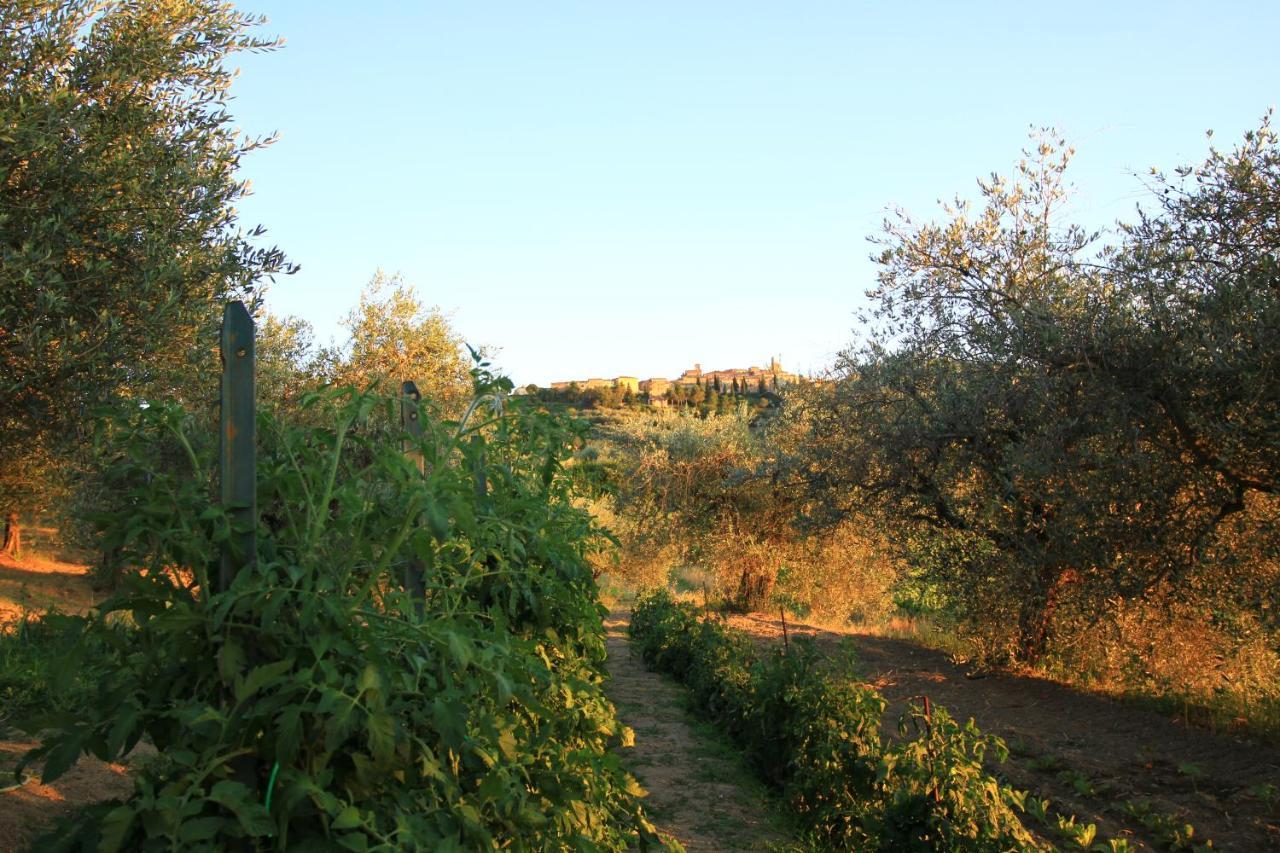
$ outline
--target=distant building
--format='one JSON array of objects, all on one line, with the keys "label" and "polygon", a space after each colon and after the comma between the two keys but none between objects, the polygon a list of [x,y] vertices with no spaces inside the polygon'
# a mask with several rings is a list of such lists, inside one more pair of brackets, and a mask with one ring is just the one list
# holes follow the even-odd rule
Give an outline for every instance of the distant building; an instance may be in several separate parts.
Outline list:
[{"label": "distant building", "polygon": [[697,385],[701,382],[703,374],[702,373],[701,364],[695,363],[694,367],[685,371],[675,380],[675,384],[687,386]]},{"label": "distant building", "polygon": [[758,390],[762,381],[766,390],[774,391],[799,381],[801,377],[785,371],[777,358],[771,358],[768,369],[763,369],[758,366],[752,366],[746,369],[737,368],[700,373],[703,383],[713,385],[718,380],[722,388],[733,388],[735,380],[740,389],[750,392]]},{"label": "distant building", "polygon": [[639,388],[641,392],[648,393],[651,398],[662,398],[666,396],[671,388],[671,384],[670,380],[663,378],[650,378],[639,383]]},{"label": "distant building", "polygon": [[692,386],[700,384],[710,389],[718,383],[722,392],[731,392],[735,387],[742,393],[756,393],[762,388],[766,391],[773,392],[800,381],[802,377],[784,370],[779,359],[775,357],[770,359],[768,368],[755,367],[718,370],[704,372],[700,363],[695,363],[691,369],[684,370],[675,380],[658,377],[640,380],[632,376],[619,376],[612,380],[593,378],[581,381],[552,382],[550,387],[554,390],[569,390],[575,386],[581,390],[611,387],[648,395],[651,402],[664,403],[673,386]]}]

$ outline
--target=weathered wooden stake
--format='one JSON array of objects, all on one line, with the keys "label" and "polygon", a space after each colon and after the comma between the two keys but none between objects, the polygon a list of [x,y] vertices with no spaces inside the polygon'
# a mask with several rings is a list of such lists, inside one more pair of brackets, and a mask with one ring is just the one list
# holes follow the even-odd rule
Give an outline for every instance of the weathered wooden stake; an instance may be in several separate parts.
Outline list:
[{"label": "weathered wooden stake", "polygon": [[[222,545],[216,591],[227,591],[238,571],[255,564],[257,515],[256,480],[255,344],[254,324],[245,306],[238,300],[225,305],[221,332],[220,349],[222,368],[220,401],[220,444],[219,471],[221,504],[230,510],[232,532],[229,540]],[[253,790],[259,782],[258,764],[253,756],[243,755],[232,760],[233,779]],[[253,841],[247,839],[235,848],[249,852],[254,849]]]},{"label": "weathered wooden stake", "polygon": [[[402,385],[401,414],[402,428],[409,438],[404,443],[403,450],[420,474],[425,474],[425,459],[414,443],[422,437],[422,427],[419,404],[422,396],[413,381],[404,381]],[[407,591],[414,601],[415,614],[420,617],[424,614],[425,587],[423,577],[423,564],[419,558],[411,557],[406,567],[404,583]]]},{"label": "weathered wooden stake", "polygon": [[780,608],[780,612],[782,629],[784,641],[784,649],[789,651],[789,638],[785,615],[785,608]]},{"label": "weathered wooden stake", "polygon": [[253,321],[243,303],[236,301],[227,304],[224,310],[220,344],[222,367],[220,419],[220,496],[222,505],[229,508],[233,530],[231,538],[222,548],[217,588],[227,590],[236,573],[256,562],[256,533],[257,521],[256,482],[255,376],[254,371],[255,350]]}]

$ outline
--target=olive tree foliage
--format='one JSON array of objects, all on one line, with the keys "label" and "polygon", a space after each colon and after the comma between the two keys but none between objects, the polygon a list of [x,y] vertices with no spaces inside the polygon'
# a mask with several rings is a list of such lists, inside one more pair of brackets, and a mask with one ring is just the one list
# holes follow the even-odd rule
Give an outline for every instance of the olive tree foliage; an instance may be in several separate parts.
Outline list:
[{"label": "olive tree foliage", "polygon": [[291,417],[314,416],[315,404],[302,405],[305,394],[331,384],[362,390],[377,385],[390,394],[398,393],[401,381],[412,380],[432,405],[454,413],[472,397],[472,361],[466,353],[466,345],[439,309],[424,306],[413,289],[400,278],[378,271],[363,289],[358,302],[341,321],[350,336],[342,343],[318,344],[312,324],[296,316],[279,316],[264,310],[256,317],[256,387],[259,406],[278,412],[288,411]]},{"label": "olive tree foliage", "polygon": [[743,400],[732,413],[700,415],[690,410],[659,408],[613,411],[598,422],[594,442],[576,455],[575,471],[597,489],[590,509],[613,535],[619,547],[596,560],[597,573],[608,571],[632,586],[645,587],[692,584],[740,609],[767,609],[782,606],[794,613],[837,619],[875,620],[887,613],[900,566],[875,529],[856,520],[811,533],[796,521],[803,516],[807,496],[790,475],[810,434],[808,388],[784,391],[779,404],[760,412]]},{"label": "olive tree foliage", "polygon": [[1203,165],[1178,169],[1172,177],[1155,171],[1152,182],[1163,203],[1158,215],[1146,215],[1123,229],[1127,239],[1114,257],[1115,273],[1128,289],[1132,312],[1110,342],[1108,370],[1119,388],[1143,402],[1153,426],[1160,428],[1168,451],[1197,472],[1203,503],[1211,510],[1210,525],[1245,509],[1251,498],[1280,496],[1280,143],[1268,117],[1229,153],[1213,149]]},{"label": "olive tree foliage", "polygon": [[793,495],[779,477],[760,424],[753,427],[750,410],[744,405],[736,413],[703,418],[687,411],[654,410],[620,415],[601,430],[612,461],[609,500],[609,526],[620,542],[625,575],[642,586],[665,582],[667,570],[681,566],[708,568],[714,577],[715,591],[748,608],[767,606],[783,559],[783,545],[790,542],[795,508]]},{"label": "olive tree foliage", "polygon": [[414,380],[423,396],[439,404],[446,412],[459,413],[472,395],[471,361],[466,352],[466,346],[439,308],[426,306],[400,275],[390,275],[378,270],[362,291],[358,305],[350,311],[343,324],[351,336],[345,346],[331,351],[326,355],[328,379],[336,384],[363,387],[380,382],[387,390],[398,390],[400,382]]},{"label": "olive tree foliage", "polygon": [[261,21],[214,0],[144,0],[96,2],[85,0],[9,0],[0,3],[0,449],[0,486],[11,498],[31,489],[29,478],[48,468],[68,438],[82,437],[95,404],[173,385],[197,348],[206,357],[216,341],[217,303],[223,296],[254,297],[262,279],[292,270],[279,250],[255,245],[261,229],[241,229],[234,206],[248,191],[236,172],[244,155],[270,141],[240,136],[226,110],[234,71],[225,64],[236,52],[270,50],[279,43],[252,34]]},{"label": "olive tree foliage", "polygon": [[324,382],[325,352],[317,347],[312,326],[301,318],[266,313],[256,320],[255,367],[256,392],[259,406],[279,412],[288,411],[296,416],[303,392],[316,389]]},{"label": "olive tree foliage", "polygon": [[956,201],[941,222],[890,221],[881,243],[879,285],[872,293],[878,325],[868,344],[842,354],[838,380],[810,410],[812,434],[801,467],[820,516],[839,519],[866,512],[877,516],[919,573],[989,641],[987,652],[1005,659],[1037,660],[1050,640],[1056,610],[1065,598],[1095,606],[1183,582],[1222,557],[1223,524],[1252,505],[1266,513],[1277,486],[1280,296],[1276,281],[1278,187],[1276,138],[1266,124],[1231,153],[1213,152],[1203,166],[1155,177],[1158,205],[1103,246],[1096,235],[1062,220],[1070,149],[1052,134],[1041,137],[1011,177],[980,181],[981,206]]}]

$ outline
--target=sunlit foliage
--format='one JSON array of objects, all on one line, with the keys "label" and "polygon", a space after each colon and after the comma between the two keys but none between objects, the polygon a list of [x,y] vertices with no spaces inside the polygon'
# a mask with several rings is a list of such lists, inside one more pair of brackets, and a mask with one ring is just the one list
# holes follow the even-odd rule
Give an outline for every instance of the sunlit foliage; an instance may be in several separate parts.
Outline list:
[{"label": "sunlit foliage", "polygon": [[[866,514],[876,518],[997,658],[1037,661],[1052,643],[1055,620],[1065,601],[1096,615],[1113,603],[1173,589],[1188,596],[1213,586],[1210,575],[1231,573],[1231,613],[1250,612],[1274,626],[1275,511],[1271,498],[1280,488],[1280,221],[1280,148],[1267,122],[1230,152],[1214,151],[1202,166],[1154,177],[1157,205],[1103,248],[1085,231],[1062,220],[1070,150],[1052,136],[1041,139],[1009,179],[982,181],[980,207],[957,201],[936,224],[897,218],[886,226],[876,299],[877,334],[841,357],[839,382],[815,405],[802,473],[820,507],[832,520]],[[1239,523],[1256,530],[1255,538],[1232,534]]]},{"label": "sunlit foliage", "polygon": [[266,142],[241,136],[227,111],[234,72],[225,61],[238,52],[274,49],[278,42],[253,34],[260,21],[213,0],[102,3],[83,0],[26,0],[0,5],[0,448],[0,502],[36,503],[47,459],[60,457],[71,440],[86,438],[94,405],[121,395],[137,396],[178,383],[194,350],[207,350],[216,335],[217,299],[229,295],[252,296],[262,279],[290,269],[279,250],[255,246],[257,232],[240,228],[234,206],[249,190],[236,173],[242,157]]}]

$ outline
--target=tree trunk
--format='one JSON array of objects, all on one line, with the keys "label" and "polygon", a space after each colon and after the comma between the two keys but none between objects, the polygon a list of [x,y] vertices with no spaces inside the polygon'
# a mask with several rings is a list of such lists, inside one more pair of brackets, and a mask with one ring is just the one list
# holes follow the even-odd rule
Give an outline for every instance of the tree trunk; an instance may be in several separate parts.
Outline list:
[{"label": "tree trunk", "polygon": [[1045,653],[1052,635],[1053,620],[1060,603],[1062,594],[1065,588],[1079,579],[1079,575],[1071,568],[1062,571],[1046,570],[1042,578],[1043,587],[1046,591],[1042,600],[1025,604],[1020,618],[1018,655],[1022,664],[1037,665]]},{"label": "tree trunk", "polygon": [[739,608],[744,612],[761,609],[766,605],[773,586],[773,578],[765,572],[760,570],[754,571],[750,568],[744,568],[739,579],[738,597]]},{"label": "tree trunk", "polygon": [[17,559],[20,555],[21,549],[21,536],[17,512],[10,512],[6,521],[3,546],[0,552]]},{"label": "tree trunk", "polygon": [[113,591],[119,587],[123,572],[122,547],[113,548],[104,548],[93,585],[95,589]]}]

